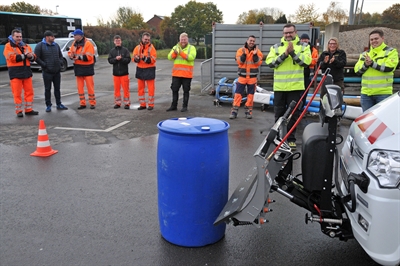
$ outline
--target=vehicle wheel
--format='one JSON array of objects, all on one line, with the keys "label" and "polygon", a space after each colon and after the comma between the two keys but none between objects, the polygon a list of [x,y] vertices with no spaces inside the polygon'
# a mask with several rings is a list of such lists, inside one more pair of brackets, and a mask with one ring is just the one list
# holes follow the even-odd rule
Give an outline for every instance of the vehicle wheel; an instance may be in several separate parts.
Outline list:
[{"label": "vehicle wheel", "polygon": [[63,59],[63,63],[61,67],[61,72],[62,72],[66,71],[68,66],[67,63],[66,59]]}]

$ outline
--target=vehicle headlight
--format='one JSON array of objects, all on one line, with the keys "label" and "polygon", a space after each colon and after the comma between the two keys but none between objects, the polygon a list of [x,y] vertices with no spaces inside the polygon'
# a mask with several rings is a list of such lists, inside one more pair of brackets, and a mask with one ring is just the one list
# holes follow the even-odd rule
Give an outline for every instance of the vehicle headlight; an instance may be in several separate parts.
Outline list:
[{"label": "vehicle headlight", "polygon": [[372,150],[368,156],[367,169],[378,181],[381,187],[390,188],[396,188],[400,183],[400,152],[398,151],[376,150]]}]

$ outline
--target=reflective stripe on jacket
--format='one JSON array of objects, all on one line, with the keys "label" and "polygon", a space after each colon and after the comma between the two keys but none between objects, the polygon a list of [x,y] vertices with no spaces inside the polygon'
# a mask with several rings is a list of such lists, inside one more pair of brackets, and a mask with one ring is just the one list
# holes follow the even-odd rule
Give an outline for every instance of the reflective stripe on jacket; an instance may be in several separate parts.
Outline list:
[{"label": "reflective stripe on jacket", "polygon": [[[393,90],[393,78],[395,69],[399,61],[397,49],[389,47],[383,42],[379,47],[373,48],[371,47],[369,51],[365,51],[360,55],[359,59],[354,68],[355,74],[362,75],[361,88],[361,93],[369,96],[376,95],[387,95],[392,94]],[[372,60],[372,65],[368,66],[365,65],[365,58],[367,53]]]},{"label": "reflective stripe on jacket", "polygon": [[[194,63],[197,53],[195,46],[188,44],[183,50],[178,44],[173,47],[168,55],[168,59],[175,62],[174,63],[172,70],[172,76],[174,77],[193,78]],[[174,50],[176,49],[180,49],[180,53],[175,55]]]},{"label": "reflective stripe on jacket", "polygon": [[286,57],[285,52],[288,46],[288,42],[282,36],[281,43],[271,46],[270,51],[265,62],[269,67],[274,69],[274,78],[273,91],[289,91],[304,90],[304,76],[303,72],[305,67],[309,66],[312,60],[311,55],[310,46],[306,43],[301,43],[297,35],[293,42],[294,51]]},{"label": "reflective stripe on jacket", "polygon": [[93,76],[94,74],[95,52],[94,47],[91,42],[86,39],[86,37],[82,37],[84,38],[78,42],[74,41],[71,46],[69,52],[68,50],[68,54],[71,58],[74,54],[82,59],[76,59],[74,63],[74,70],[75,76]]},{"label": "reflective stripe on jacket", "polygon": [[238,65],[238,82],[242,84],[255,84],[257,81],[257,76],[259,72],[259,67],[262,63],[263,53],[257,48],[257,54],[253,55],[253,51],[249,51],[249,49],[242,47],[237,50],[236,55],[236,61]]},{"label": "reflective stripe on jacket", "polygon": [[8,42],[5,46],[3,53],[5,57],[8,69],[10,79],[18,78],[22,79],[32,77],[32,71],[30,67],[30,62],[36,60],[36,55],[31,61],[23,54],[28,53],[32,53],[32,50],[30,46],[25,44],[25,45],[20,47],[13,43]]},{"label": "reflective stripe on jacket", "polygon": [[[144,45],[140,44],[135,47],[133,51],[133,57],[132,61],[134,61],[134,58],[136,55],[139,56],[140,60],[139,62],[136,62],[138,67],[142,68],[146,68],[155,67],[156,65],[156,59],[157,57],[156,50],[153,45],[150,43],[146,45]],[[150,63],[147,63],[148,58],[150,58]]]},{"label": "reflective stripe on jacket", "polygon": [[[150,43],[146,45],[141,44],[136,46],[133,51],[133,56],[132,60],[137,63],[137,65],[135,77],[142,80],[151,80],[155,79],[156,65],[156,60],[157,56],[155,47]],[[139,61],[135,61],[135,56],[139,56]]]}]

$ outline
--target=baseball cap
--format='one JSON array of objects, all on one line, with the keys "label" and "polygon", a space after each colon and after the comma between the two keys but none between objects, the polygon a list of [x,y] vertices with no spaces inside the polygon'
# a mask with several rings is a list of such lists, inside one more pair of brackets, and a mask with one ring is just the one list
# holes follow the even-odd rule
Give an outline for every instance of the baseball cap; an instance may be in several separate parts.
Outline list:
[{"label": "baseball cap", "polygon": [[76,29],[73,33],[73,35],[82,35],[83,37],[84,34],[82,30],[80,29]]},{"label": "baseball cap", "polygon": [[308,34],[305,33],[301,35],[300,39],[310,39]]}]

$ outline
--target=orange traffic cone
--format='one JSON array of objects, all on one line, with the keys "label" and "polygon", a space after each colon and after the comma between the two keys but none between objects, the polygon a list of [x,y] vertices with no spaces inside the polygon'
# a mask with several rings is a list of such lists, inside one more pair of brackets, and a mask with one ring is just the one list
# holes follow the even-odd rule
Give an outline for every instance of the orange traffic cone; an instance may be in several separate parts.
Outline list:
[{"label": "orange traffic cone", "polygon": [[44,120],[40,120],[39,123],[38,139],[37,143],[37,147],[36,151],[30,154],[32,156],[46,157],[54,154],[58,152],[58,151],[51,148],[46,129],[45,125]]}]

